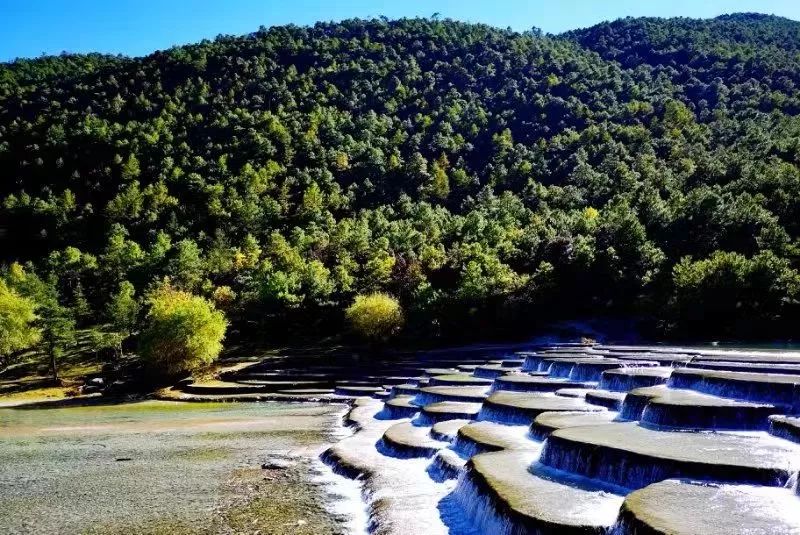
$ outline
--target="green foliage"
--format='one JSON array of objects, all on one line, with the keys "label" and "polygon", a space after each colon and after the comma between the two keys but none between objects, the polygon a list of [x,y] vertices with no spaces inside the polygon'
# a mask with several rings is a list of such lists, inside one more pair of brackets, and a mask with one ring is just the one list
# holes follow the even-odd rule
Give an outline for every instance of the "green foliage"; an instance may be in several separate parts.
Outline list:
[{"label": "green foliage", "polygon": [[168,285],[162,285],[149,296],[149,310],[140,342],[140,352],[153,370],[167,376],[173,376],[194,371],[215,362],[222,348],[222,342],[228,325],[224,314],[206,299],[174,288]]},{"label": "green foliage", "polygon": [[0,279],[0,357],[6,357],[15,352],[30,347],[39,341],[41,334],[35,323],[36,317],[34,303],[29,299],[20,295],[8,286],[4,280]]},{"label": "green foliage", "polygon": [[117,332],[122,333],[126,336],[132,333],[136,328],[140,307],[138,300],[136,299],[134,286],[128,281],[123,281],[119,287],[119,291],[113,295],[108,305],[107,312],[108,317]]},{"label": "green foliage", "polygon": [[[611,313],[645,315],[679,332],[694,324],[744,336],[791,335],[800,315],[790,283],[756,284],[749,269],[717,266],[695,286],[681,272],[688,256],[698,271],[720,251],[768,264],[787,281],[800,263],[800,23],[775,17],[741,14],[706,20],[629,18],[551,37],[441,19],[361,20],[262,29],[246,36],[227,36],[138,58],[67,54],[0,65],[0,168],[8,179],[0,182],[0,219],[6,232],[0,260],[27,262],[40,282],[55,276],[56,299],[84,325],[102,318],[125,280],[142,296],[154,281],[168,277],[179,289],[212,298],[242,327],[254,318],[316,333],[360,294],[391,292],[410,313],[408,329],[416,336],[465,335],[482,329],[528,327],[536,320]],[[693,310],[709,310],[718,276],[750,288],[739,313],[707,313],[719,323],[700,323]],[[34,282],[27,291],[9,282],[14,290],[38,303]],[[749,324],[741,319],[745,312],[761,318]],[[693,297],[709,304],[691,307]]]},{"label": "green foliage", "polygon": [[735,335],[737,329],[749,324],[755,324],[762,327],[779,320],[796,306],[800,297],[800,273],[790,267],[789,262],[767,251],[750,258],[737,253],[718,251],[706,259],[695,261],[685,257],[673,268],[674,294],[674,306],[687,327],[694,330],[693,334],[709,333]]},{"label": "green foliage", "polygon": [[399,302],[390,295],[382,293],[373,293],[366,295],[358,295],[350,306],[346,309],[345,314],[354,331],[362,338],[373,341],[379,341],[384,340],[396,334],[402,328],[404,321],[402,309]]},{"label": "green foliage", "polygon": [[38,323],[42,334],[41,341],[44,349],[49,358],[52,378],[55,382],[59,381],[58,363],[68,349],[75,344],[76,328],[75,311],[61,304],[55,277],[51,277],[48,281],[44,283],[38,295]]}]

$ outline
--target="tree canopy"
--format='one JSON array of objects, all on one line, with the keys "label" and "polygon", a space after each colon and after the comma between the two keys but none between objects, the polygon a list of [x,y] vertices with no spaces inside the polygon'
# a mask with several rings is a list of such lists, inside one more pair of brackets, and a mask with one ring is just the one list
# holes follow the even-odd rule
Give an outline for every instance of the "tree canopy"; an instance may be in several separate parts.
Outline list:
[{"label": "tree canopy", "polygon": [[[54,277],[59,303],[72,309],[79,325],[104,320],[111,309],[121,320],[135,316],[134,295],[144,295],[166,276],[178,290],[215,301],[241,332],[295,333],[342,329],[343,312],[358,294],[393,294],[406,314],[406,329],[416,336],[467,336],[504,328],[533,328],[537,322],[599,314],[638,315],[670,334],[768,336],[793,334],[800,316],[797,279],[800,255],[800,23],[772,16],[737,14],[707,20],[628,18],[560,35],[512,31],[442,19],[362,20],[264,28],[245,36],[224,36],[135,58],[70,54],[0,64],[0,261],[21,261],[44,281]],[[702,333],[692,330],[702,316]]]},{"label": "tree canopy", "polygon": [[4,362],[2,358],[14,352],[28,348],[38,342],[41,337],[41,333],[36,324],[35,304],[30,300],[20,295],[8,286],[4,281],[0,279],[0,363]]},{"label": "tree canopy", "polygon": [[154,291],[149,298],[149,310],[144,331],[140,343],[141,354],[152,370],[170,376],[191,372],[210,364],[217,358],[222,348],[222,341],[225,335],[227,323],[223,314],[215,309],[214,305],[204,298],[172,288],[169,284],[165,284]]},{"label": "tree canopy", "polygon": [[372,293],[374,294],[356,296],[354,302],[346,309],[345,314],[353,329],[359,336],[374,342],[385,340],[398,332],[402,326],[404,321],[402,310],[399,302],[391,296],[383,293]]}]

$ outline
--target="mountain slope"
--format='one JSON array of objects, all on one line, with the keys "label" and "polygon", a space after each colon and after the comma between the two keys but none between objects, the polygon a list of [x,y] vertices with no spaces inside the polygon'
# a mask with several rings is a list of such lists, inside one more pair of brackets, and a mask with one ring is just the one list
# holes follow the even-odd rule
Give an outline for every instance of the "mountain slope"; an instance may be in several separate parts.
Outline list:
[{"label": "mountain slope", "polygon": [[141,58],[74,57],[46,58],[0,68],[0,240],[4,260],[33,261],[31,269],[56,275],[64,303],[81,303],[85,322],[101,319],[107,298],[127,279],[141,292],[166,275],[176,284],[217,299],[233,318],[306,329],[321,321],[335,330],[341,309],[357,294],[383,290],[397,295],[408,312],[410,333],[463,335],[464,326],[516,328],[560,316],[640,313],[674,333],[775,335],[787,332],[797,318],[800,181],[798,170],[798,23],[777,17],[735,15],[711,19],[626,19],[548,38],[445,20],[355,20],[304,27],[287,26],[170,49]]}]

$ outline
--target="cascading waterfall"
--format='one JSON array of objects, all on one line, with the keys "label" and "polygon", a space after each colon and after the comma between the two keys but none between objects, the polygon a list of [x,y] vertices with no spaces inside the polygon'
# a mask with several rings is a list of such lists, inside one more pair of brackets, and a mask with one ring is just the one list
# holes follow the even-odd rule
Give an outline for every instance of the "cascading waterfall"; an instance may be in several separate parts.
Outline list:
[{"label": "cascading waterfall", "polygon": [[325,508],[333,514],[340,515],[350,519],[347,523],[347,533],[354,535],[366,534],[368,530],[368,517],[366,508],[363,500],[364,490],[360,481],[346,476],[338,471],[334,465],[324,462],[321,457],[315,464],[317,474],[313,481],[325,488],[328,493],[336,499]]},{"label": "cascading waterfall", "polygon": [[667,379],[663,377],[648,375],[622,374],[604,374],[601,377],[598,388],[615,392],[626,392],[638,388],[654,386],[666,383]]},{"label": "cascading waterfall", "polygon": [[379,420],[391,420],[407,418],[411,418],[415,416],[420,409],[417,407],[408,407],[385,404],[383,409],[375,415],[375,418]]},{"label": "cascading waterfall", "polygon": [[640,421],[651,426],[681,429],[747,430],[766,430],[769,424],[768,417],[774,410],[767,406],[763,407],[739,406],[734,405],[715,407],[713,411],[709,410],[697,410],[697,407],[690,405],[664,405],[656,403],[647,403],[640,417]]},{"label": "cascading waterfall", "polygon": [[538,357],[530,355],[525,355],[523,363],[521,369],[523,371],[534,371],[538,363]]},{"label": "cascading waterfall", "polygon": [[681,475],[670,471],[663,466],[655,463],[637,462],[628,454],[622,454],[612,451],[604,452],[603,456],[587,454],[583,449],[566,447],[551,436],[544,444],[540,460],[543,465],[559,470],[575,473],[590,478],[633,489],[642,488],[654,482]]},{"label": "cascading waterfall", "polygon": [[473,376],[479,378],[490,379],[494,379],[507,373],[511,368],[485,369],[481,369],[480,367],[473,370]]},{"label": "cascading waterfall", "polygon": [[461,472],[458,466],[451,462],[448,462],[447,457],[449,453],[451,455],[456,454],[451,450],[442,450],[435,455],[428,466],[426,470],[428,474],[434,481],[441,482],[458,478]]},{"label": "cascading waterfall", "polygon": [[[712,440],[708,455],[685,455],[685,451],[704,451],[706,442],[688,440],[686,448],[669,448],[669,435],[695,436],[698,429],[764,430],[769,406],[761,414],[750,405],[732,404],[692,393],[669,391],[669,397],[657,398],[670,386],[733,398],[761,400],[768,394],[761,385],[684,374],[675,380],[667,379],[671,369],[630,371],[656,365],[624,355],[594,362],[575,355],[554,357],[554,353],[526,355],[522,370],[550,372],[549,384],[598,381],[599,398],[623,398],[610,392],[629,392],[641,387],[646,389],[626,396],[618,418],[571,420],[568,416],[543,418],[551,427],[518,428],[529,433],[534,447],[516,439],[510,426],[530,423],[538,408],[518,409],[500,399],[484,400],[476,417],[475,413],[483,386],[446,383],[453,378],[424,380],[445,385],[426,393],[406,384],[394,388],[393,395],[414,393],[413,407],[402,407],[408,398],[401,398],[374,417],[408,418],[413,410],[412,425],[426,428],[443,419],[472,419],[506,425],[475,424],[453,436],[461,422],[438,426],[439,432],[409,434],[408,447],[417,453],[406,451],[406,443],[387,431],[383,438],[369,441],[383,457],[375,464],[392,466],[394,478],[414,491],[428,484],[450,493],[438,502],[441,519],[452,534],[463,535],[461,523],[472,524],[476,533],[508,534],[539,533],[543,516],[566,531],[574,526],[576,510],[589,523],[602,519],[601,528],[620,535],[633,533],[623,513],[613,524],[620,503],[632,491],[668,479],[697,479],[721,485],[744,483],[762,487],[784,485],[799,497],[798,474],[779,464],[763,466],[750,462],[750,449],[726,464],[727,443]],[[460,367],[462,371],[488,380],[514,370],[470,362]],[[504,390],[540,389],[540,379],[520,378],[517,372],[513,378],[500,380]],[[577,490],[603,496],[606,517],[591,500],[573,500],[577,508],[565,507],[563,495],[574,496]],[[619,424],[658,435],[641,435],[648,440],[634,443],[627,433],[597,429],[598,435],[583,430],[596,425],[619,431]],[[538,460],[512,465],[528,469],[506,472],[504,462],[520,453]],[[434,402],[470,401],[471,412],[451,404],[429,408],[430,413],[417,411]],[[772,397],[796,400],[800,394],[780,385]],[[382,502],[399,489],[388,484],[375,499]],[[707,436],[733,435],[747,437],[749,433],[703,433]],[[617,420],[641,421],[641,425],[622,423]],[[531,501],[508,498],[530,495]],[[503,449],[503,453],[474,457]],[[759,430],[766,442],[773,439]],[[427,455],[419,453],[429,444]],[[441,441],[430,445],[429,438]]]},{"label": "cascading waterfall", "polygon": [[665,479],[676,478],[717,479],[722,481],[731,480],[754,484],[775,485],[783,484],[789,476],[775,471],[767,471],[746,467],[738,467],[733,474],[728,466],[711,464],[681,464],[668,458],[656,458],[614,448],[606,448],[575,442],[552,435],[545,441],[539,461],[549,467],[632,489],[637,489]]},{"label": "cascading waterfall", "polygon": [[553,361],[546,361],[546,359],[552,358],[552,355],[544,354],[535,354],[533,355],[526,355],[525,359],[522,366],[521,371],[526,372],[550,372],[551,368],[554,363]]},{"label": "cascading waterfall", "polygon": [[451,449],[464,459],[469,459],[475,455],[488,452],[496,451],[500,448],[490,448],[482,445],[464,436],[459,434],[456,438],[451,447]]},{"label": "cascading waterfall", "polygon": [[507,514],[501,513],[489,497],[486,487],[486,482],[468,465],[459,477],[457,485],[453,493],[453,497],[463,512],[477,529],[482,533],[497,535],[515,535],[520,532]]},{"label": "cascading waterfall", "polygon": [[[460,396],[456,394],[441,395],[434,392],[425,392],[419,391],[415,396],[412,403],[418,406],[423,407],[430,404],[446,401],[463,402],[476,402],[475,396],[470,395]],[[487,392],[491,387],[486,387]]]},{"label": "cascading waterfall", "polygon": [[605,370],[596,366],[582,363],[576,363],[572,369],[568,377],[569,380],[581,382],[596,382],[600,380],[603,371]]},{"label": "cascading waterfall", "polygon": [[800,485],[798,482],[798,472],[794,472],[790,477],[787,482],[785,486],[787,488],[794,490],[796,494],[800,494]]},{"label": "cascading waterfall", "polygon": [[622,420],[636,421],[641,419],[642,414],[650,399],[650,397],[628,393],[625,397],[619,413],[619,418]]},{"label": "cascading waterfall", "polygon": [[477,417],[477,421],[489,421],[509,425],[525,425],[530,424],[532,418],[528,412],[508,406],[501,409],[492,404],[484,403]]},{"label": "cascading waterfall", "polygon": [[732,381],[717,377],[685,373],[677,371],[672,374],[667,384],[670,388],[683,389],[689,389],[716,396],[727,398],[744,400],[763,403],[772,403],[800,408],[800,389],[797,384],[787,383],[739,381]]},{"label": "cascading waterfall", "polygon": [[550,373],[552,368],[553,363],[542,360],[534,371],[545,372]]},{"label": "cascading waterfall", "polygon": [[569,378],[573,372],[575,365],[574,363],[568,361],[564,361],[558,360],[547,365],[549,366],[548,370],[539,370],[542,371],[549,371],[550,376],[556,377]]}]

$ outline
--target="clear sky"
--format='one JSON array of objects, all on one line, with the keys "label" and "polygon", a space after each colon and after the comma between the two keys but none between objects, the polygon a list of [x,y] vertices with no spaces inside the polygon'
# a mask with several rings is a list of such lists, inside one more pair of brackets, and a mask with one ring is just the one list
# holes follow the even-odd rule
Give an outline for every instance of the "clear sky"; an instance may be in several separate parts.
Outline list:
[{"label": "clear sky", "polygon": [[428,16],[438,11],[440,16],[522,30],[535,26],[548,33],[556,33],[626,16],[668,16],[710,17],[725,13],[742,12],[770,13],[800,20],[800,0],[6,0],[5,0],[0,0],[0,61],[63,52],[86,52],[95,51],[139,56],[177,44],[194,42],[221,34],[244,34],[255,30],[261,25],[268,26],[292,23],[303,25],[355,17],[365,18],[384,15],[390,18]]}]

